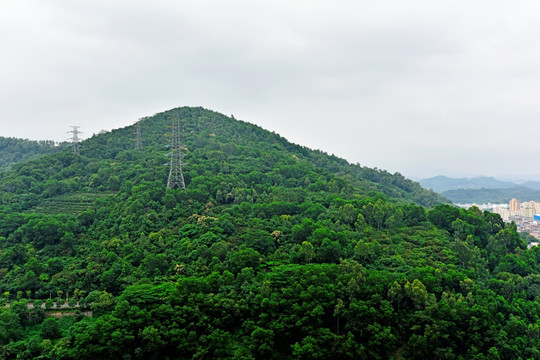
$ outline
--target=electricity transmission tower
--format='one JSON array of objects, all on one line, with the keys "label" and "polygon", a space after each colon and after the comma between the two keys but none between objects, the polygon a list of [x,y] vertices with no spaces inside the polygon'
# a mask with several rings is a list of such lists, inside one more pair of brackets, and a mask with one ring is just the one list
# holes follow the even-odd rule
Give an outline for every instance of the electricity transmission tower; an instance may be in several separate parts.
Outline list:
[{"label": "electricity transmission tower", "polygon": [[136,130],[137,132],[136,144],[136,148],[139,150],[143,150],[142,139],[142,134],[140,120],[137,124]]},{"label": "electricity transmission tower", "polygon": [[183,175],[182,170],[182,155],[183,157],[182,151],[186,149],[185,146],[180,145],[180,127],[178,119],[173,119],[172,130],[172,134],[170,148],[170,161],[169,166],[170,166],[168,179],[167,186],[168,189],[176,189],[178,188],[185,189],[185,184]]},{"label": "electricity transmission tower", "polygon": [[73,153],[75,154],[79,154],[79,138],[78,136],[81,132],[77,130],[81,126],[70,126],[74,129],[70,131],[69,132],[73,134],[72,139],[72,145]]}]

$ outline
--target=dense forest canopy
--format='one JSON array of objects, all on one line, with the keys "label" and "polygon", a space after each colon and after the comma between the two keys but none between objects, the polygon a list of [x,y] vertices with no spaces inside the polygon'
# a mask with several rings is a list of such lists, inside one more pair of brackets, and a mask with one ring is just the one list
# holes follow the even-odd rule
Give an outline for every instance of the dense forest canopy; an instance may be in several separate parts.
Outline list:
[{"label": "dense forest canopy", "polygon": [[[448,200],[399,175],[351,164],[345,160],[290,143],[278,135],[209,110],[184,107],[140,119],[144,151],[136,149],[134,125],[84,140],[79,156],[66,151],[16,165],[0,174],[0,291],[4,306],[0,310],[0,357],[8,359],[175,359],[179,358],[292,359],[417,359],[540,359],[540,250],[527,249],[514,224],[505,224],[498,215],[473,208],[465,211],[444,203]],[[167,160],[171,116],[182,120],[182,142],[187,146],[184,173],[187,189],[165,190],[168,175]]]}]

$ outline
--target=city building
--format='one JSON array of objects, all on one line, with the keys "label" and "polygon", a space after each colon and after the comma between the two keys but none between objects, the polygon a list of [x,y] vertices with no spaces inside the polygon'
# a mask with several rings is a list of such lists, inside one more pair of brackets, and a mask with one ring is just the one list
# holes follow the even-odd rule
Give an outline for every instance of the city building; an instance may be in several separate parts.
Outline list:
[{"label": "city building", "polygon": [[515,214],[519,213],[520,209],[520,201],[514,198],[512,200],[511,198],[509,205],[509,209],[511,213],[515,213]]},{"label": "city building", "polygon": [[499,205],[493,207],[493,213],[498,214],[500,215],[503,221],[507,222],[509,221],[510,213],[509,209],[505,206]]},{"label": "city building", "polygon": [[528,202],[524,202],[523,205],[522,214],[524,217],[533,218],[536,212],[537,214],[536,208],[536,204],[534,201],[530,201]]}]

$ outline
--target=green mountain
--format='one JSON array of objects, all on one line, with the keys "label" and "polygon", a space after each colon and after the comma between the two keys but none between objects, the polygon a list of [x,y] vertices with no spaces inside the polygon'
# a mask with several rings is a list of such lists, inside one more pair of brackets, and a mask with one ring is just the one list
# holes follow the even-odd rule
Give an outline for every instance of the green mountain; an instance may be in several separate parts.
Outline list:
[{"label": "green mountain", "polygon": [[442,193],[450,190],[465,189],[499,189],[515,187],[516,183],[501,181],[491,177],[458,178],[452,178],[444,176],[437,176],[431,178],[419,180],[420,184],[427,189],[431,189],[439,193]]},{"label": "green mountain", "polygon": [[448,200],[432,191],[426,191],[419,184],[400,175],[350,164],[343,159],[287,142],[284,138],[248,123],[234,120],[217,113],[199,108],[183,108],[163,113],[141,120],[145,152],[135,152],[135,127],[129,127],[98,135],[84,141],[80,156],[74,156],[67,150],[61,154],[20,165],[11,172],[0,177],[0,190],[3,186],[10,200],[19,211],[27,210],[46,199],[66,193],[93,192],[117,192],[122,184],[139,184],[143,179],[149,181],[166,181],[168,169],[163,166],[169,142],[167,135],[171,132],[169,116],[174,115],[184,119],[182,140],[189,150],[185,159],[187,165],[185,171],[186,183],[195,182],[190,188],[199,187],[201,182],[226,182],[231,189],[248,188],[258,196],[264,195],[268,183],[288,188],[300,188],[304,191],[327,191],[331,183],[335,190],[364,195],[379,193],[401,201],[414,202],[428,207]]},{"label": "green mountain", "polygon": [[12,165],[16,163],[38,158],[42,156],[58,152],[66,148],[66,144],[57,144],[52,141],[36,141],[25,139],[10,138],[4,137],[0,137],[0,171],[8,169]]},{"label": "green mountain", "polygon": [[[321,358],[351,359],[364,358],[385,359],[538,358],[540,331],[540,249],[527,249],[514,224],[505,224],[497,214],[453,208],[439,195],[398,174],[353,165],[340,158],[292,144],[276,134],[205,109],[185,107],[165,112],[141,120],[143,151],[135,148],[135,126],[123,128],[85,140],[79,156],[66,151],[16,165],[0,174],[0,300],[6,306],[0,307],[0,359],[188,359],[197,358],[274,359]],[[181,141],[187,146],[184,170],[186,189],[166,189],[170,116],[182,119]]]}]

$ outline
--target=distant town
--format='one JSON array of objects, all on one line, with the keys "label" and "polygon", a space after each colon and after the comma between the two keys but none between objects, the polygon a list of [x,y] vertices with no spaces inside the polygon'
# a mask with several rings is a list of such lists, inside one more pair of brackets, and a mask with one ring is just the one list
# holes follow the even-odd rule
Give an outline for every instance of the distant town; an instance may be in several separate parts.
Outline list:
[{"label": "distant town", "polygon": [[[500,215],[505,222],[515,221],[519,232],[525,232],[540,240],[540,202],[530,201],[521,203],[518,199],[512,198],[508,204],[456,204],[460,207],[469,208],[472,206],[476,206],[481,210],[486,210]],[[540,242],[532,242],[528,244],[529,248],[533,246],[538,246]]]}]

